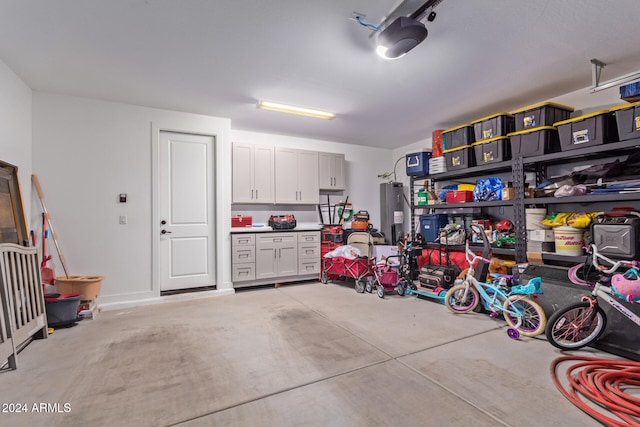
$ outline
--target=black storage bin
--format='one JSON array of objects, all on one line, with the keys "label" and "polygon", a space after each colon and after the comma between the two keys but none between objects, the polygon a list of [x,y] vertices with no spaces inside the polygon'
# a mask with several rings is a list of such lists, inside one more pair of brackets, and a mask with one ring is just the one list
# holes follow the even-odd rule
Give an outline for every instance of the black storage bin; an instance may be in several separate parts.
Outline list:
[{"label": "black storage bin", "polygon": [[469,124],[465,124],[457,127],[451,128],[443,131],[444,139],[444,149],[447,150],[469,145],[475,141],[474,136],[473,127]]},{"label": "black storage bin", "polygon": [[500,162],[511,159],[511,148],[509,142],[509,138],[505,136],[496,137],[479,141],[472,144],[476,165],[480,165]]},{"label": "black storage bin", "polygon": [[508,135],[511,145],[511,152],[512,158],[521,157],[530,157],[559,151],[559,141],[557,129],[551,126],[543,126],[515,132]]},{"label": "black storage bin", "polygon": [[444,150],[444,156],[446,160],[447,167],[447,171],[457,170],[470,167],[475,166],[475,158],[473,149],[469,146],[465,145],[465,146]]},{"label": "black storage bin", "polygon": [[614,116],[607,110],[602,110],[585,115],[555,123],[554,126],[558,128],[561,150],[564,151],[586,147],[589,147],[617,141],[617,131],[614,121]]},{"label": "black storage bin", "polygon": [[574,110],[574,107],[562,104],[550,102],[545,102],[520,109],[513,112],[515,116],[515,132],[527,129],[545,126],[551,126],[557,122],[569,119],[571,114]]},{"label": "black storage bin", "polygon": [[76,293],[63,294],[57,293],[53,293],[49,294],[45,294],[45,306],[47,318],[47,323],[49,327],[55,327],[68,326],[76,322],[78,318],[78,311],[82,296],[82,294]]},{"label": "black storage bin", "polygon": [[509,133],[514,132],[515,128],[515,117],[508,113],[502,112],[473,121],[471,124],[473,126],[475,142],[501,136],[505,136]]},{"label": "black storage bin", "polygon": [[610,111],[614,112],[618,131],[619,139],[621,141],[637,138],[640,138],[640,102],[621,105],[611,109]]}]

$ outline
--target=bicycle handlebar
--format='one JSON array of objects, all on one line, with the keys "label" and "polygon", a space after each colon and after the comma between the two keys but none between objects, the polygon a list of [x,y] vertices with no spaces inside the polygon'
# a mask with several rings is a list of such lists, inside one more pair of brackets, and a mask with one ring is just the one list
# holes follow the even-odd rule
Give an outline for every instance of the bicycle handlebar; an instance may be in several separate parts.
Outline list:
[{"label": "bicycle handlebar", "polygon": [[[629,267],[638,267],[638,261],[633,260],[629,261],[624,260],[614,261],[605,256],[600,254],[595,244],[589,244],[590,251],[593,255],[593,265],[599,270],[604,273],[610,274],[614,272],[622,266]],[[601,259],[612,265],[610,268],[606,269],[602,265],[598,264],[598,259]]]}]

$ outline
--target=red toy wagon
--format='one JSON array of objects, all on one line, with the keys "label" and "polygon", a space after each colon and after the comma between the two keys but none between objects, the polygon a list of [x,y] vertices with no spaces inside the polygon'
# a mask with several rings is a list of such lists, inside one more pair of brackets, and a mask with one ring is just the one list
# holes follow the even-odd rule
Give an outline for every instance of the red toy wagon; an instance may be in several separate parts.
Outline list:
[{"label": "red toy wagon", "polygon": [[369,281],[365,278],[372,277],[371,281],[375,281],[375,276],[374,267],[375,259],[364,258],[360,257],[355,259],[351,259],[344,257],[338,257],[326,258],[322,258],[322,265],[321,282],[327,284],[330,278],[347,277],[355,279],[355,290],[359,293],[363,293]]}]

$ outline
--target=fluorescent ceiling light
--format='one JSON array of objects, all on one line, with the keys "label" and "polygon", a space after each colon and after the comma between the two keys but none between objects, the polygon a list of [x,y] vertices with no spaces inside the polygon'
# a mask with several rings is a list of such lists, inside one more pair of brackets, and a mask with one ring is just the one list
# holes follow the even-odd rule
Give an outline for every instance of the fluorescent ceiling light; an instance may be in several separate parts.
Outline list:
[{"label": "fluorescent ceiling light", "polygon": [[328,120],[334,119],[336,115],[334,113],[322,111],[276,103],[267,101],[259,101],[256,108],[260,109],[279,112],[291,114],[300,115],[308,117],[318,118]]}]

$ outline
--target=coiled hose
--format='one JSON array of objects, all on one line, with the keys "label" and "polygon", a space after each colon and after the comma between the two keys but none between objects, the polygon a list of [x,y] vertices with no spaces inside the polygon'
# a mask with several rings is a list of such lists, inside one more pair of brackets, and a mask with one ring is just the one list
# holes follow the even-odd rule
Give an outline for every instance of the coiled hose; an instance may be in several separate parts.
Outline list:
[{"label": "coiled hose", "polygon": [[[565,356],[554,360],[551,365],[551,374],[556,386],[568,400],[595,419],[608,426],[640,426],[640,394],[633,395],[628,393],[629,389],[640,390],[640,362],[583,357]],[[566,371],[570,387],[565,388],[558,376],[558,367],[564,362],[574,362],[572,366],[568,367]],[[597,409],[604,408],[619,419],[612,418]]]}]

